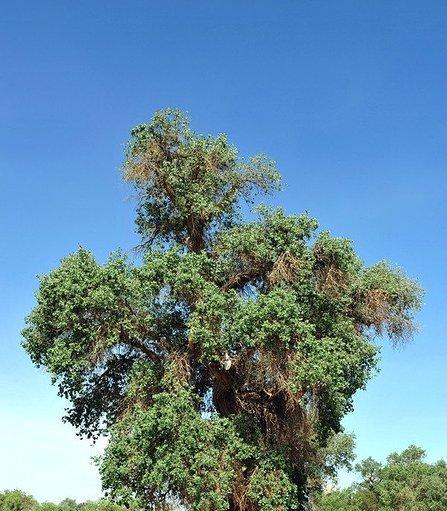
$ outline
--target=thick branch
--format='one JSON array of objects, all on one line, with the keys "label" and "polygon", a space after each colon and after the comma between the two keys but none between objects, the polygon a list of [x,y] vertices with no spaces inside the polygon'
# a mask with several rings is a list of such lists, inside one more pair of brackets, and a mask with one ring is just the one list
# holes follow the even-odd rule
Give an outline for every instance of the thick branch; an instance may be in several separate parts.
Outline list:
[{"label": "thick branch", "polygon": [[223,292],[227,291],[231,289],[241,289],[252,280],[260,276],[258,269],[255,270],[249,270],[245,271],[232,275],[229,279],[221,288]]}]

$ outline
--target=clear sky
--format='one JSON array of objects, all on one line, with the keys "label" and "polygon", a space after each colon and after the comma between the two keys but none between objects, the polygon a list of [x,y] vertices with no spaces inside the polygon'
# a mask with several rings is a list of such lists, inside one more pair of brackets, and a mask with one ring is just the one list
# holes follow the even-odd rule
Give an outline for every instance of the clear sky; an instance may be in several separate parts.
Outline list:
[{"label": "clear sky", "polygon": [[356,431],[359,457],[382,457],[413,442],[425,448],[431,460],[447,456],[446,273],[447,2],[443,1],[319,0],[206,0],[76,0],[4,1],[0,18],[0,219],[0,489],[19,487],[41,499],[94,498],[100,494],[99,479],[89,457],[99,449],[76,439],[71,426],[60,423],[64,405],[46,375],[33,367],[19,345],[24,315],[32,309],[37,276],[55,267],[60,258],[83,244],[103,260],[115,248],[131,249],[138,241],[133,231],[134,206],[131,190],[121,183],[119,167],[130,128],[149,119],[154,110],[171,105],[189,111],[195,128],[200,132],[226,132],[244,154],[264,152],[276,160],[288,188],[271,201],[293,212],[308,210],[324,227],[354,240],[357,251],[368,264],[385,257],[419,279],[426,290],[425,306],[419,317],[420,331],[411,344],[398,352],[384,346],[380,373],[356,399],[356,411],[346,418],[346,428]]}]

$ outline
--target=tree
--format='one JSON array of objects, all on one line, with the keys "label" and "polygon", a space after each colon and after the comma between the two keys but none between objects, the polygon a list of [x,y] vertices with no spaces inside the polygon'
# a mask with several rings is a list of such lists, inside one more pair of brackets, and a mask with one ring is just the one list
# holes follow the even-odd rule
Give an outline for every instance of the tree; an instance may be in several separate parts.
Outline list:
[{"label": "tree", "polygon": [[30,511],[34,509],[37,505],[37,501],[31,496],[22,491],[18,490],[7,490],[0,494],[0,511]]},{"label": "tree", "polygon": [[353,488],[347,488],[328,492],[320,494],[316,499],[315,506],[312,508],[318,511],[361,511],[358,495]]},{"label": "tree", "polygon": [[[47,501],[40,503],[31,496],[19,490],[11,491],[7,490],[0,494],[0,511],[141,511],[136,501],[129,502],[129,506],[124,507],[108,500],[103,499],[96,501],[90,501],[78,503],[74,499],[68,498],[64,499],[58,504]],[[173,511],[173,507],[169,505],[164,505],[156,507],[155,511]]]},{"label": "tree", "polygon": [[61,509],[59,505],[51,502],[45,501],[46,502],[42,502],[38,507],[38,510],[41,511],[60,511]]},{"label": "tree", "polygon": [[79,509],[79,504],[74,499],[70,498],[65,498],[58,504],[59,508],[63,511],[78,511]]},{"label": "tree", "polygon": [[280,177],[273,162],[264,156],[242,159],[224,135],[202,136],[192,131],[187,118],[177,110],[158,111],[150,122],[133,128],[124,163],[124,177],[134,185],[138,193],[137,227],[141,237],[142,262],[136,266],[118,252],[102,265],[84,248],[65,258],[59,267],[41,279],[35,308],[27,319],[23,344],[36,365],[47,367],[62,396],[72,402],[65,418],[82,434],[93,438],[106,433],[110,442],[99,464],[104,486],[112,498],[124,502],[137,496],[144,507],[173,500],[194,511],[294,510],[305,506],[310,492],[350,456],[339,451],[350,443],[340,438],[342,417],[352,408],[352,395],[366,384],[377,366],[378,350],[372,339],[374,332],[398,340],[413,331],[413,313],[420,305],[420,289],[416,284],[384,262],[366,268],[355,253],[349,240],[332,237],[328,232],[317,232],[317,222],[307,215],[287,215],[280,209],[257,207],[255,220],[244,221],[240,212],[243,201],[252,203],[256,193],[270,193],[280,187]]},{"label": "tree", "polygon": [[400,453],[394,453],[389,456],[385,466],[370,458],[357,465],[357,469],[362,477],[362,481],[348,489],[331,492],[321,496],[318,507],[319,511],[394,511],[398,510],[413,511],[444,511],[447,507],[447,465],[443,460],[430,465],[424,461],[425,453],[422,449],[412,446]]}]

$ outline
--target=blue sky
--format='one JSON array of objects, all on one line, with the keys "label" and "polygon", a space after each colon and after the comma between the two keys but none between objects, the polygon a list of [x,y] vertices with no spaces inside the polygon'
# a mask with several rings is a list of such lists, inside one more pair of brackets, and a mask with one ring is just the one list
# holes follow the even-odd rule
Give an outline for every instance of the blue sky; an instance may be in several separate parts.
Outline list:
[{"label": "blue sky", "polygon": [[81,243],[102,259],[114,248],[130,249],[138,242],[133,230],[134,206],[131,190],[121,182],[119,168],[130,129],[164,106],[175,106],[188,111],[198,132],[226,132],[243,154],[265,152],[277,161],[287,187],[271,200],[292,212],[307,210],[335,234],[352,238],[361,257],[368,263],[384,258],[403,267],[426,288],[425,306],[419,316],[420,330],[411,344],[397,351],[384,345],[380,372],[356,398],[356,411],[345,419],[346,428],[356,431],[359,457],[384,455],[414,442],[426,449],[431,460],[447,456],[446,288],[447,208],[446,194],[447,4],[442,1],[271,0],[243,1],[42,0],[5,2],[0,19],[0,181],[1,185],[0,262],[0,488],[21,487],[40,499],[93,498],[100,494],[99,479],[89,457],[100,449],[77,440],[71,427],[60,422],[64,406],[45,374],[33,367],[19,346],[23,318],[32,307],[37,275],[47,272]]}]

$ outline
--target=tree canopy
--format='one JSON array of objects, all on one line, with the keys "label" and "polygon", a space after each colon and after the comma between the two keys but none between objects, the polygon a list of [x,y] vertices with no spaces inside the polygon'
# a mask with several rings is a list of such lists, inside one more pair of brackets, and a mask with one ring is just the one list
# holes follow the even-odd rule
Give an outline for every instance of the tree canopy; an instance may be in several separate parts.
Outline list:
[{"label": "tree canopy", "polygon": [[447,509],[447,465],[445,461],[439,461],[432,464],[425,462],[425,452],[417,447],[411,446],[401,453],[393,453],[388,458],[386,464],[382,464],[370,458],[357,465],[357,469],[361,476],[361,482],[347,489],[329,492],[321,496],[317,507],[318,511],[440,511]]},{"label": "tree canopy", "polygon": [[[123,507],[108,500],[104,499],[96,501],[77,502],[73,499],[67,498],[58,503],[49,502],[47,501],[40,503],[32,496],[20,490],[6,490],[0,493],[0,511],[141,511],[137,505],[136,501],[130,502],[128,507]],[[173,511],[173,506],[165,506],[156,508],[156,511]]]},{"label": "tree canopy", "polygon": [[35,509],[38,505],[37,501],[30,495],[26,493],[19,490],[6,490],[0,493],[0,511],[31,511]]},{"label": "tree canopy", "polygon": [[254,207],[255,218],[247,222],[241,214],[241,205],[280,188],[280,176],[273,162],[263,155],[244,160],[225,135],[205,136],[195,133],[183,113],[168,109],[156,113],[150,122],[133,128],[125,157],[124,177],[135,186],[138,198],[136,226],[141,236],[141,262],[137,264],[116,252],[102,265],[84,247],[62,260],[61,266],[41,278],[35,307],[27,319],[23,345],[36,365],[47,368],[60,392],[71,404],[65,419],[91,439],[105,433],[110,441],[99,464],[104,487],[112,498],[124,503],[136,497],[145,508],[171,499],[194,511],[281,511],[303,509],[311,493],[342,464],[350,463],[350,438],[342,436],[341,418],[352,409],[352,396],[368,382],[378,364],[378,349],[373,336],[385,334],[395,342],[411,334],[414,327],[413,312],[419,308],[421,293],[417,284],[385,262],[366,267],[354,251],[351,242],[319,230],[316,220],[307,215],[288,215],[281,209]]}]

